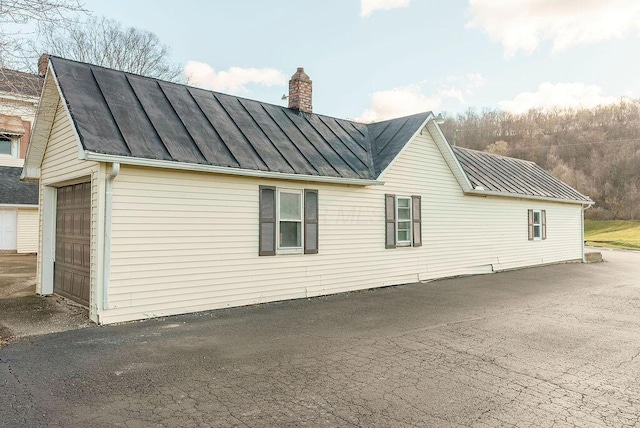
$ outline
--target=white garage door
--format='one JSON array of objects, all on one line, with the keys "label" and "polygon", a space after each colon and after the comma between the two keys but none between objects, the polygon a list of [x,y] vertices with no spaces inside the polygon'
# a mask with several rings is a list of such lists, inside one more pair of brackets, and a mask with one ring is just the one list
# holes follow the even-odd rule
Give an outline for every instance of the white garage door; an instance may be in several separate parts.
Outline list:
[{"label": "white garage door", "polygon": [[16,238],[17,234],[17,210],[13,209],[7,210],[0,209],[0,250],[16,250],[17,246],[17,242]]}]

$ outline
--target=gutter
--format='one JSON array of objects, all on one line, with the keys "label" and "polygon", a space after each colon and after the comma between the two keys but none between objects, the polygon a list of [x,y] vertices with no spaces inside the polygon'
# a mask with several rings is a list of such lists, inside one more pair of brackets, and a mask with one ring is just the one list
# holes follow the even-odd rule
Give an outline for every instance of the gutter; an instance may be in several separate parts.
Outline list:
[{"label": "gutter", "polygon": [[225,167],[172,161],[129,157],[130,156],[109,155],[85,151],[83,152],[82,159],[90,161],[139,166],[214,173],[229,175],[274,179],[314,182],[363,186],[376,185],[383,185],[384,181],[369,179],[346,178],[285,173],[244,169],[240,168]]},{"label": "gutter", "polygon": [[485,190],[476,190],[472,190],[464,191],[465,194],[471,196],[489,196],[504,197],[535,200],[551,202],[564,203],[570,203],[583,205],[588,204],[589,206],[593,205],[593,201],[575,200],[540,196],[528,195],[519,194]]},{"label": "gutter", "polygon": [[103,276],[103,295],[102,310],[108,309],[108,291],[110,272],[110,261],[111,243],[112,221],[113,191],[113,183],[120,171],[120,163],[114,162],[111,166],[111,170],[106,180],[105,201],[105,217],[104,242],[103,265],[104,263]]}]

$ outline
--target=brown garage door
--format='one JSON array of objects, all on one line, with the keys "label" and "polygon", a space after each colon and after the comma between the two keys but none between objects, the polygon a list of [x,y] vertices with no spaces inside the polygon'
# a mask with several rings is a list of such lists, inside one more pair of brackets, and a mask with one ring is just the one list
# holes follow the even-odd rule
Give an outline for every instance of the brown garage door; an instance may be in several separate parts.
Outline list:
[{"label": "brown garage door", "polygon": [[90,183],[84,183],[58,188],[57,195],[56,234],[56,248],[54,268],[54,292],[84,305],[89,306],[90,283]]}]

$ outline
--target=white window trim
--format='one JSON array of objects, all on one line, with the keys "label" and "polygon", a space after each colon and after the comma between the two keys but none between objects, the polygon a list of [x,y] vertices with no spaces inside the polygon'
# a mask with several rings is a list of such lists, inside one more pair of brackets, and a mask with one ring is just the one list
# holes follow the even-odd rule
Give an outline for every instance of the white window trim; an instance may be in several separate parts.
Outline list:
[{"label": "white window trim", "polygon": [[11,154],[3,154],[5,153],[0,154],[0,156],[10,156],[16,158],[20,157],[19,156],[19,142],[20,138],[19,137],[14,135],[9,136],[5,138],[10,139]]},{"label": "white window trim", "polygon": [[[532,214],[533,220],[532,218],[533,236],[533,240],[542,240],[542,210],[532,210]],[[539,222],[537,223],[535,222],[536,214],[537,212]],[[536,226],[538,226],[539,236],[536,236]]]},{"label": "white window trim", "polygon": [[[413,244],[413,202],[411,196],[401,196],[396,196],[396,207],[395,218],[396,222],[395,226],[396,240],[396,247],[411,247]],[[399,199],[407,199],[409,203],[409,220],[399,220]],[[399,221],[409,221],[409,241],[401,241],[399,238]]]},{"label": "white window trim", "polygon": [[[277,188],[276,189],[276,254],[304,254],[304,189],[299,189]],[[300,242],[300,247],[280,247],[280,197],[281,193],[287,193],[298,194],[300,197],[300,229],[301,233]],[[289,219],[284,221],[290,221]]]}]

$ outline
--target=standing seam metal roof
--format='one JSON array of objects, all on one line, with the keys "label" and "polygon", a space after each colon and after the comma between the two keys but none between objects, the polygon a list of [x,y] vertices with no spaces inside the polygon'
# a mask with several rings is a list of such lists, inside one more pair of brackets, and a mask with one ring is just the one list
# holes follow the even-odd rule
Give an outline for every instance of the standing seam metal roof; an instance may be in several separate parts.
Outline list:
[{"label": "standing seam metal roof", "polygon": [[96,153],[275,172],[356,179],[375,179],[374,165],[367,125],[315,114],[300,114],[287,108],[122,72],[51,56],[50,61],[85,150]]},{"label": "standing seam metal roof", "polygon": [[[55,57],[49,59],[84,149],[93,153],[282,173],[367,180],[376,179],[394,160],[431,114],[427,112],[371,124],[366,124],[310,113],[300,113],[288,108],[132,74]],[[453,151],[474,187],[481,186],[488,191],[590,202],[588,198],[551,176],[533,163],[455,147]]]},{"label": "standing seam metal roof", "polygon": [[480,187],[490,191],[539,197],[561,199],[592,203],[591,199],[587,197],[551,175],[536,164],[532,162],[519,159],[506,157],[459,147],[453,147],[453,151],[474,189]]}]

